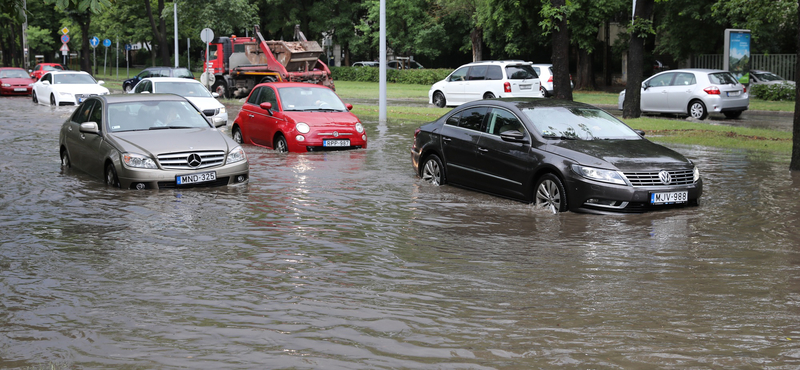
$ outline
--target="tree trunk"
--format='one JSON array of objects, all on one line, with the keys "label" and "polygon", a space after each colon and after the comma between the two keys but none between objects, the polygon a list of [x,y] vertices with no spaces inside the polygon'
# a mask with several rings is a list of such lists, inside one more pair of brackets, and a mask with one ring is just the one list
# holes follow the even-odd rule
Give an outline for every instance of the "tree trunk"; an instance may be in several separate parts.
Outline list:
[{"label": "tree trunk", "polygon": [[158,3],[159,24],[160,32],[158,33],[159,37],[157,41],[156,47],[160,54],[162,61],[162,66],[167,66],[174,65],[170,63],[170,52],[167,40],[167,35],[165,19],[160,16],[164,9],[164,0],[159,0]]},{"label": "tree trunk", "polygon": [[[641,86],[643,78],[644,58],[644,41],[648,34],[640,34],[635,32],[631,34],[628,55],[628,60],[626,90],[625,99],[623,103],[623,118],[637,118],[641,116],[641,109],[640,105],[641,93]],[[644,19],[645,20],[650,19],[654,6],[654,0],[637,0],[634,22]]]},{"label": "tree trunk", "polygon": [[149,0],[144,0],[146,12],[153,32],[154,38],[153,42],[151,42],[151,50],[150,48],[152,65],[155,65],[155,50],[159,50],[161,53],[162,62],[164,66],[170,65],[169,60],[169,53],[166,47],[166,37],[164,33],[166,28],[164,20],[160,16],[164,6],[164,0],[159,0],[158,3],[157,13],[159,18],[157,23]]},{"label": "tree trunk", "polygon": [[481,61],[482,59],[483,48],[482,37],[482,30],[480,27],[476,27],[471,31],[470,36],[472,46],[472,50],[473,62]]},{"label": "tree trunk", "polygon": [[85,12],[75,12],[71,14],[71,17],[79,26],[81,34],[81,48],[79,56],[80,64],[80,70],[92,74],[90,54],[91,56],[91,49],[89,41],[90,39],[90,32],[89,32],[91,20],[91,11],[87,9]]},{"label": "tree trunk", "polygon": [[597,90],[593,70],[593,59],[591,54],[582,49],[578,50],[578,68],[576,76],[575,87],[576,90],[589,90],[593,91]]},{"label": "tree trunk", "polygon": [[[800,89],[796,89],[796,94],[793,124],[793,142],[791,159],[790,164],[790,170],[796,171],[800,170]],[[797,37],[797,42],[796,46],[798,58],[800,58],[800,26],[798,26]],[[800,63],[797,63],[795,76],[800,76]],[[798,11],[798,20],[800,23],[800,11]],[[800,6],[800,0],[798,0],[798,6]]]},{"label": "tree trunk", "polygon": [[[558,30],[553,33],[552,43],[553,45],[552,58],[554,81],[553,94],[555,99],[573,100],[572,91],[570,85],[569,62],[569,37],[566,16],[562,20],[557,23]],[[566,6],[566,0],[552,0],[553,7],[560,9]]]}]

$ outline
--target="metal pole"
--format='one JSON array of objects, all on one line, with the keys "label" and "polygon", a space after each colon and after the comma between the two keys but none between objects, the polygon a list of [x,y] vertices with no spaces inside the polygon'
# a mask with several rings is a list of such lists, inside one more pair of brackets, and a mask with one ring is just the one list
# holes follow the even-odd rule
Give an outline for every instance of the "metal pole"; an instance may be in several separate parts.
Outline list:
[{"label": "metal pole", "polygon": [[191,72],[190,55],[190,38],[187,38],[187,67]]},{"label": "metal pole", "polygon": [[380,46],[380,60],[379,83],[379,121],[385,123],[387,120],[387,89],[386,82],[387,74],[386,67],[387,69],[386,32],[386,21],[385,0],[380,0],[380,36],[379,40]]},{"label": "metal pole", "polygon": [[173,9],[174,15],[174,49],[175,68],[179,67],[179,63],[178,38],[178,29],[177,6],[177,1],[173,2],[174,7],[174,11]]},{"label": "metal pole", "polygon": [[116,39],[115,55],[116,57],[116,78],[119,79],[119,53],[118,51],[119,47],[118,36]]},{"label": "metal pole", "polygon": [[103,74],[105,77],[106,73],[107,55],[108,48],[107,46],[106,48],[104,44],[105,49],[104,60],[104,72]]},{"label": "metal pole", "polygon": [[25,20],[22,26],[22,33],[23,55],[23,66],[26,71],[28,70],[30,66],[28,54],[29,54],[27,39],[27,28],[28,24],[26,4],[27,0],[23,0],[23,12],[25,16]]}]

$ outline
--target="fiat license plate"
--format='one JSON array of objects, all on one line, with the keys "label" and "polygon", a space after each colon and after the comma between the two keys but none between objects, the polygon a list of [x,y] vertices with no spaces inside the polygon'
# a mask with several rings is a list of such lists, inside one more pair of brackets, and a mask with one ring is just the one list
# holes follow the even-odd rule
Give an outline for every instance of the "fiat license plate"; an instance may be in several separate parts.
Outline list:
[{"label": "fiat license plate", "polygon": [[662,204],[667,204],[686,203],[688,200],[688,191],[681,191],[679,192],[651,193],[651,204],[657,205]]},{"label": "fiat license plate", "polygon": [[212,181],[216,180],[216,174],[215,170],[210,172],[199,173],[187,175],[180,175],[176,176],[176,181],[178,185],[182,185],[199,183]]},{"label": "fiat license plate", "polygon": [[328,140],[323,140],[323,146],[326,147],[346,147],[350,146],[350,140],[348,139],[332,139]]}]

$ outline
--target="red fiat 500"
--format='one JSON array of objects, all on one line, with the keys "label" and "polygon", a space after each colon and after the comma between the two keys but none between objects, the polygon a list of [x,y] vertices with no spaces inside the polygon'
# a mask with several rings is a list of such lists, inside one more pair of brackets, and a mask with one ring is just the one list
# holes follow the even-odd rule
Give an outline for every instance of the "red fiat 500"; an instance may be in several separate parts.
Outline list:
[{"label": "red fiat 500", "polygon": [[233,123],[231,130],[233,139],[238,143],[246,143],[274,149],[281,152],[304,152],[311,151],[367,148],[367,135],[359,119],[350,112],[352,105],[346,104],[329,88],[316,84],[277,82],[260,84],[253,89]]},{"label": "red fiat 500", "polygon": [[66,69],[60,64],[56,63],[38,63],[30,72],[30,77],[36,80],[40,79],[44,74],[50,71],[61,71]]}]

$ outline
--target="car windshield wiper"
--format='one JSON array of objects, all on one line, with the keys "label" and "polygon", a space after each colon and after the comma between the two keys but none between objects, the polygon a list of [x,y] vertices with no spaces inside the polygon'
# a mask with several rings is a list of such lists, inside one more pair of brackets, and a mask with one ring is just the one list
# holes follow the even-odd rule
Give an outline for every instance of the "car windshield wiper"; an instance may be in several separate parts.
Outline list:
[{"label": "car windshield wiper", "polygon": [[307,109],[304,111],[311,111],[328,112],[337,112],[341,110],[329,108],[314,108],[312,109]]},{"label": "car windshield wiper", "polygon": [[561,135],[543,135],[542,137],[546,139],[552,139],[571,140],[576,140],[580,139],[578,137]]},{"label": "car windshield wiper", "polygon": [[186,126],[153,126],[155,127],[150,127],[149,130],[153,130],[172,129],[189,129],[194,127]]}]

